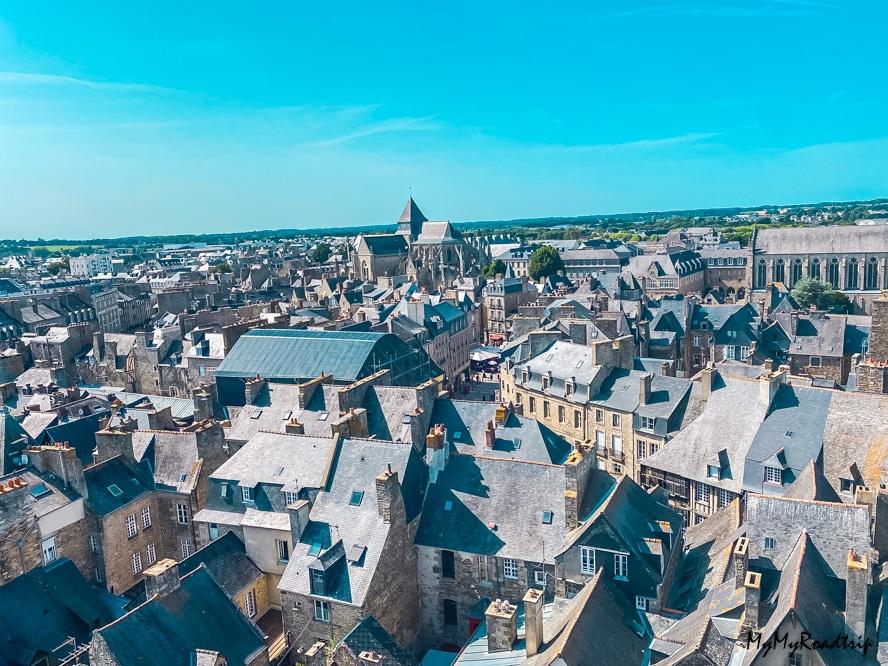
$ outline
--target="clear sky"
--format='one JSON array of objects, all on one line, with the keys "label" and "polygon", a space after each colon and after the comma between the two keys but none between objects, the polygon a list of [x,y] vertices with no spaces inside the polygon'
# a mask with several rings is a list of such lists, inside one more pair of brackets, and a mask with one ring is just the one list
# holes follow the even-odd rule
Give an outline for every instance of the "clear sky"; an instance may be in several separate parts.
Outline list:
[{"label": "clear sky", "polygon": [[299,1],[75,2],[30,0],[0,4],[0,237],[84,237],[370,224],[394,222],[410,189],[428,217],[455,221],[865,198],[888,195],[888,3],[883,0],[765,0],[539,2],[303,2]]}]

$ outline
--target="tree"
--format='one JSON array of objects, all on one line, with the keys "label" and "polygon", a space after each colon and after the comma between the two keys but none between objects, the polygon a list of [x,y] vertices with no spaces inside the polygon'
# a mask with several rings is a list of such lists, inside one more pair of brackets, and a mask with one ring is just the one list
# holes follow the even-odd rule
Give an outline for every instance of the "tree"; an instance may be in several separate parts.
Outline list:
[{"label": "tree", "polygon": [[332,253],[331,247],[325,243],[319,243],[315,248],[312,254],[313,261],[320,263],[326,262],[330,257]]},{"label": "tree", "polygon": [[553,246],[543,245],[532,254],[529,262],[528,271],[532,279],[536,280],[553,275],[564,268],[562,260],[556,249]]},{"label": "tree", "polygon": [[501,259],[497,259],[486,266],[484,273],[486,277],[493,277],[499,274],[505,274],[506,270],[506,265]]},{"label": "tree", "polygon": [[232,269],[230,265],[226,262],[221,262],[212,266],[211,271],[216,274],[227,273],[231,273]]},{"label": "tree", "polygon": [[819,307],[819,304],[824,294],[832,288],[830,284],[811,277],[807,277],[799,280],[795,285],[791,293],[795,301],[803,308],[808,308],[812,306]]},{"label": "tree", "polygon": [[843,314],[848,312],[850,304],[850,300],[847,295],[840,291],[831,289],[823,294],[818,305],[819,309],[830,312],[839,314]]}]

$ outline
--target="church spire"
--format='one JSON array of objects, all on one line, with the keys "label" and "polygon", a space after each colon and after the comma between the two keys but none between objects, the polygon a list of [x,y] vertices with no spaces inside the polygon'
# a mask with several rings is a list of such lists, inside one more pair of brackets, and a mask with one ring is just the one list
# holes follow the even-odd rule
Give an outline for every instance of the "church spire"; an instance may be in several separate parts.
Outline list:
[{"label": "church spire", "polygon": [[402,234],[408,237],[410,241],[414,241],[419,235],[422,230],[423,223],[428,221],[413,199],[411,194],[398,221],[398,233]]}]

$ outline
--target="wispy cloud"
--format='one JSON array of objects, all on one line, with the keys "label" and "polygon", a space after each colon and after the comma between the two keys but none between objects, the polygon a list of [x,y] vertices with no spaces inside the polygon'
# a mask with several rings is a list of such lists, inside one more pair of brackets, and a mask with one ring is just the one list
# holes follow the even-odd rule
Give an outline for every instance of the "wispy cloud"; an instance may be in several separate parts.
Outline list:
[{"label": "wispy cloud", "polygon": [[408,118],[393,118],[367,124],[331,138],[314,141],[304,144],[307,147],[330,147],[345,144],[355,140],[381,134],[411,131],[433,131],[441,129],[442,125],[434,120],[438,115],[431,115],[422,117]]},{"label": "wispy cloud", "polygon": [[98,91],[147,93],[154,94],[174,92],[172,89],[159,86],[137,83],[113,82],[92,80],[62,75],[26,72],[0,71],[0,84],[8,84],[42,86],[61,86],[78,87]]},{"label": "wispy cloud", "polygon": [[652,150],[682,145],[702,143],[723,134],[719,132],[692,132],[679,135],[649,139],[641,139],[616,143],[588,144],[565,145],[557,144],[542,146],[532,146],[549,151],[568,152],[597,152],[627,150]]}]

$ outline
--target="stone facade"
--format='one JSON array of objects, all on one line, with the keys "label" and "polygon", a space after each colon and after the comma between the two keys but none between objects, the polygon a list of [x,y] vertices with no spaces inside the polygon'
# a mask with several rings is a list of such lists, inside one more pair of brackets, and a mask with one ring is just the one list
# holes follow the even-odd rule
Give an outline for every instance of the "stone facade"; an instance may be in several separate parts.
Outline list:
[{"label": "stone facade", "polygon": [[0,583],[4,584],[34,568],[43,564],[40,534],[35,516],[28,502],[29,485],[19,476],[7,478],[0,490],[0,537]]}]

